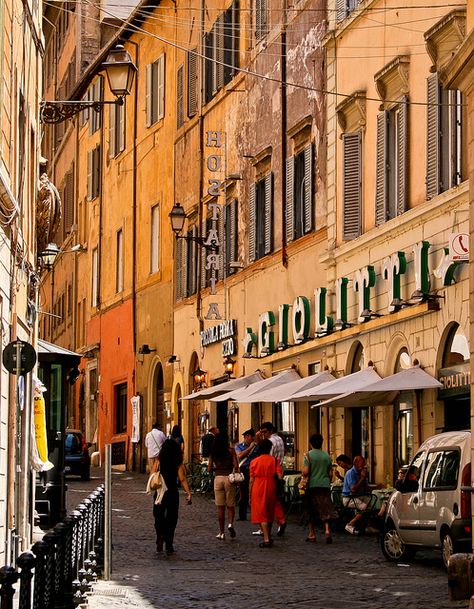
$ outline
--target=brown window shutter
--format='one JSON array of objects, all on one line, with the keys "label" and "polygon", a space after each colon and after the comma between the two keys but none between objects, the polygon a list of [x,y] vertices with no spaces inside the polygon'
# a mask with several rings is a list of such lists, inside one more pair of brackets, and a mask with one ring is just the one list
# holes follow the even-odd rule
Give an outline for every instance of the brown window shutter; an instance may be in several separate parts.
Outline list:
[{"label": "brown window shutter", "polygon": [[195,239],[197,239],[198,235],[197,225],[193,225],[191,231],[193,239],[188,245],[188,247],[191,247],[191,251],[190,262],[191,260],[190,268],[187,269],[187,273],[191,273],[190,280],[190,286],[191,294],[195,294],[197,290],[197,261],[198,245]]},{"label": "brown window shutter", "polygon": [[157,79],[157,120],[163,119],[165,115],[165,92],[166,94],[165,82],[166,74],[165,76],[166,55],[162,54],[158,60],[157,71],[156,75]]},{"label": "brown window shutter", "polygon": [[175,274],[176,279],[175,296],[176,300],[179,300],[183,298],[183,249],[184,239],[178,239],[176,242],[176,264],[175,268],[176,276]]},{"label": "brown window shutter", "polygon": [[386,110],[377,115],[377,132],[376,155],[376,183],[375,206],[375,217],[376,225],[382,225],[386,220],[386,208],[387,186],[387,128],[388,114]]},{"label": "brown window shutter", "polygon": [[177,71],[177,127],[179,128],[183,125],[184,121],[184,106],[183,108],[184,81],[183,66],[180,66]]},{"label": "brown window shutter", "polygon": [[403,101],[400,105],[400,110],[397,116],[398,124],[397,132],[398,136],[397,148],[398,152],[398,164],[399,170],[397,178],[398,182],[397,195],[397,215],[404,213],[407,209],[409,169],[408,161],[409,143],[408,141],[409,137],[408,123],[409,119],[409,108],[408,97],[404,97]]},{"label": "brown window shutter", "polygon": [[347,0],[336,0],[336,21],[337,23],[343,20],[346,16],[346,6]]},{"label": "brown window shutter", "polygon": [[146,64],[146,96],[145,100],[146,102],[146,127],[152,126],[153,121],[152,117],[153,115],[153,90],[152,86],[153,64]]},{"label": "brown window shutter", "polygon": [[249,198],[249,209],[248,232],[249,262],[255,261],[256,257],[256,243],[255,239],[256,233],[256,184],[252,183],[250,187]]},{"label": "brown window shutter", "polygon": [[[205,289],[207,282],[207,278],[206,263],[207,251],[205,247],[201,245],[200,250],[200,285],[201,289]],[[207,235],[207,220],[204,220],[201,225],[201,238],[205,239]]]},{"label": "brown window shutter", "polygon": [[215,26],[215,47],[216,69],[216,91],[223,87],[224,83],[224,17],[224,13],[221,13],[217,19]]},{"label": "brown window shutter", "polygon": [[286,242],[289,243],[294,240],[294,157],[292,156],[287,159],[286,166],[286,206],[285,210],[286,222]]},{"label": "brown window shutter", "polygon": [[221,207],[218,219],[218,233],[220,245],[219,246],[219,262],[218,279],[220,280],[224,279],[225,273],[224,274],[225,267],[226,255],[226,251],[230,244],[225,243],[225,219],[224,217],[227,206]]},{"label": "brown window shutter", "polygon": [[304,233],[307,234],[313,229],[313,146],[311,142],[304,150],[304,163],[305,169],[304,192]]},{"label": "brown window shutter", "polygon": [[[230,222],[230,243],[226,244],[229,249],[229,254],[226,258],[231,262],[238,261],[238,203],[237,199],[233,199],[230,204],[226,207],[227,213],[226,221]],[[236,272],[235,268],[230,267],[226,269],[226,274],[232,274]]]},{"label": "brown window shutter", "polygon": [[187,79],[188,85],[187,108],[188,117],[194,117],[197,111],[197,48],[195,48],[188,52],[187,57]]},{"label": "brown window shutter", "polygon": [[273,174],[271,171],[265,178],[265,250],[264,248],[265,254],[271,253],[273,246]]},{"label": "brown window shutter", "polygon": [[362,181],[362,136],[361,132],[342,134],[343,156],[343,235],[343,240],[350,240],[359,236],[361,232]]},{"label": "brown window shutter", "polygon": [[439,152],[440,109],[439,105],[440,97],[438,74],[436,73],[429,76],[427,80],[427,152],[426,161],[427,165],[426,180],[426,195],[427,199],[431,199],[439,193],[440,176],[439,167]]},{"label": "brown window shutter", "polygon": [[66,174],[65,181],[65,189],[64,194],[65,198],[64,203],[64,227],[65,233],[70,233],[74,220],[74,173],[72,169],[71,171]]}]

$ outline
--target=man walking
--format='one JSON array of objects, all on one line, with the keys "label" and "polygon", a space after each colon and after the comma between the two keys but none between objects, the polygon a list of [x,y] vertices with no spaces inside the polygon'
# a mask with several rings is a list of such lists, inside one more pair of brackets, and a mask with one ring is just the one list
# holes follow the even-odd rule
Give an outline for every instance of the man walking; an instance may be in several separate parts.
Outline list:
[{"label": "man walking", "polygon": [[145,445],[147,449],[149,470],[153,471],[154,466],[158,460],[158,456],[162,446],[166,438],[165,434],[159,428],[158,422],[154,422],[151,431],[146,435],[145,440]]},{"label": "man walking", "polygon": [[250,475],[249,471],[251,461],[259,455],[258,446],[255,441],[255,433],[252,428],[243,432],[244,441],[236,445],[235,449],[239,462],[240,470],[244,476],[244,481],[240,483],[239,520],[244,522],[247,518],[247,514],[249,499],[249,485]]},{"label": "man walking", "polygon": [[200,448],[201,458],[207,460],[210,455],[215,436],[218,434],[218,428],[214,426],[209,428],[208,432],[203,435],[201,439]]}]

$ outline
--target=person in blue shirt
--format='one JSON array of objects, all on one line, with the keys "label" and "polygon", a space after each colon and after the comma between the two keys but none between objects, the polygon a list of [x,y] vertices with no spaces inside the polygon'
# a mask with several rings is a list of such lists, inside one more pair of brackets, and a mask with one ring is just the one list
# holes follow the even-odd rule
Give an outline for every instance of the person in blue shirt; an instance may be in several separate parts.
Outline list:
[{"label": "person in blue shirt", "polygon": [[371,501],[371,493],[368,483],[368,473],[365,458],[359,455],[354,458],[353,466],[345,475],[342,493],[343,506],[354,508],[358,511],[353,519],[346,525],[345,530],[352,534],[358,534],[357,526],[361,524],[365,512],[369,506]]},{"label": "person in blue shirt", "polygon": [[255,441],[255,433],[252,428],[243,432],[244,441],[236,445],[235,449],[239,462],[240,470],[244,476],[244,481],[240,483],[239,521],[245,521],[247,518],[247,514],[249,499],[249,482],[250,476],[249,472],[250,468],[250,464],[255,458],[259,456],[259,449],[258,445]]}]

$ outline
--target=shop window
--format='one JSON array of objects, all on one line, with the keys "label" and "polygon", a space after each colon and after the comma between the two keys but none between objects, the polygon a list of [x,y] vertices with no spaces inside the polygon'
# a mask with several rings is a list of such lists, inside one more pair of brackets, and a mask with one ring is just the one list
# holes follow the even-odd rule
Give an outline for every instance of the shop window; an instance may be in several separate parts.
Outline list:
[{"label": "shop window", "polygon": [[273,404],[273,423],[284,442],[285,451],[282,466],[284,470],[295,470],[295,418],[295,403],[291,402],[281,402]]},{"label": "shop window", "polygon": [[115,400],[115,433],[119,434],[127,431],[127,383],[123,383],[115,386],[114,396]]}]

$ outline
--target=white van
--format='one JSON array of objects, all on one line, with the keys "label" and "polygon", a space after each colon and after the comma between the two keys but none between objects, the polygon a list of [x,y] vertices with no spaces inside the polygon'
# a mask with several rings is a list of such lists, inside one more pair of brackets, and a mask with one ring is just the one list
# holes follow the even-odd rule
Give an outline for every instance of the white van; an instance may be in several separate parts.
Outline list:
[{"label": "white van", "polygon": [[471,433],[467,431],[441,433],[426,440],[422,445],[412,461],[402,482],[398,485],[398,489],[391,495],[387,510],[381,542],[382,551],[387,560],[398,561],[409,559],[420,547],[441,548],[443,561],[446,566],[451,553],[461,551],[471,551]]}]

